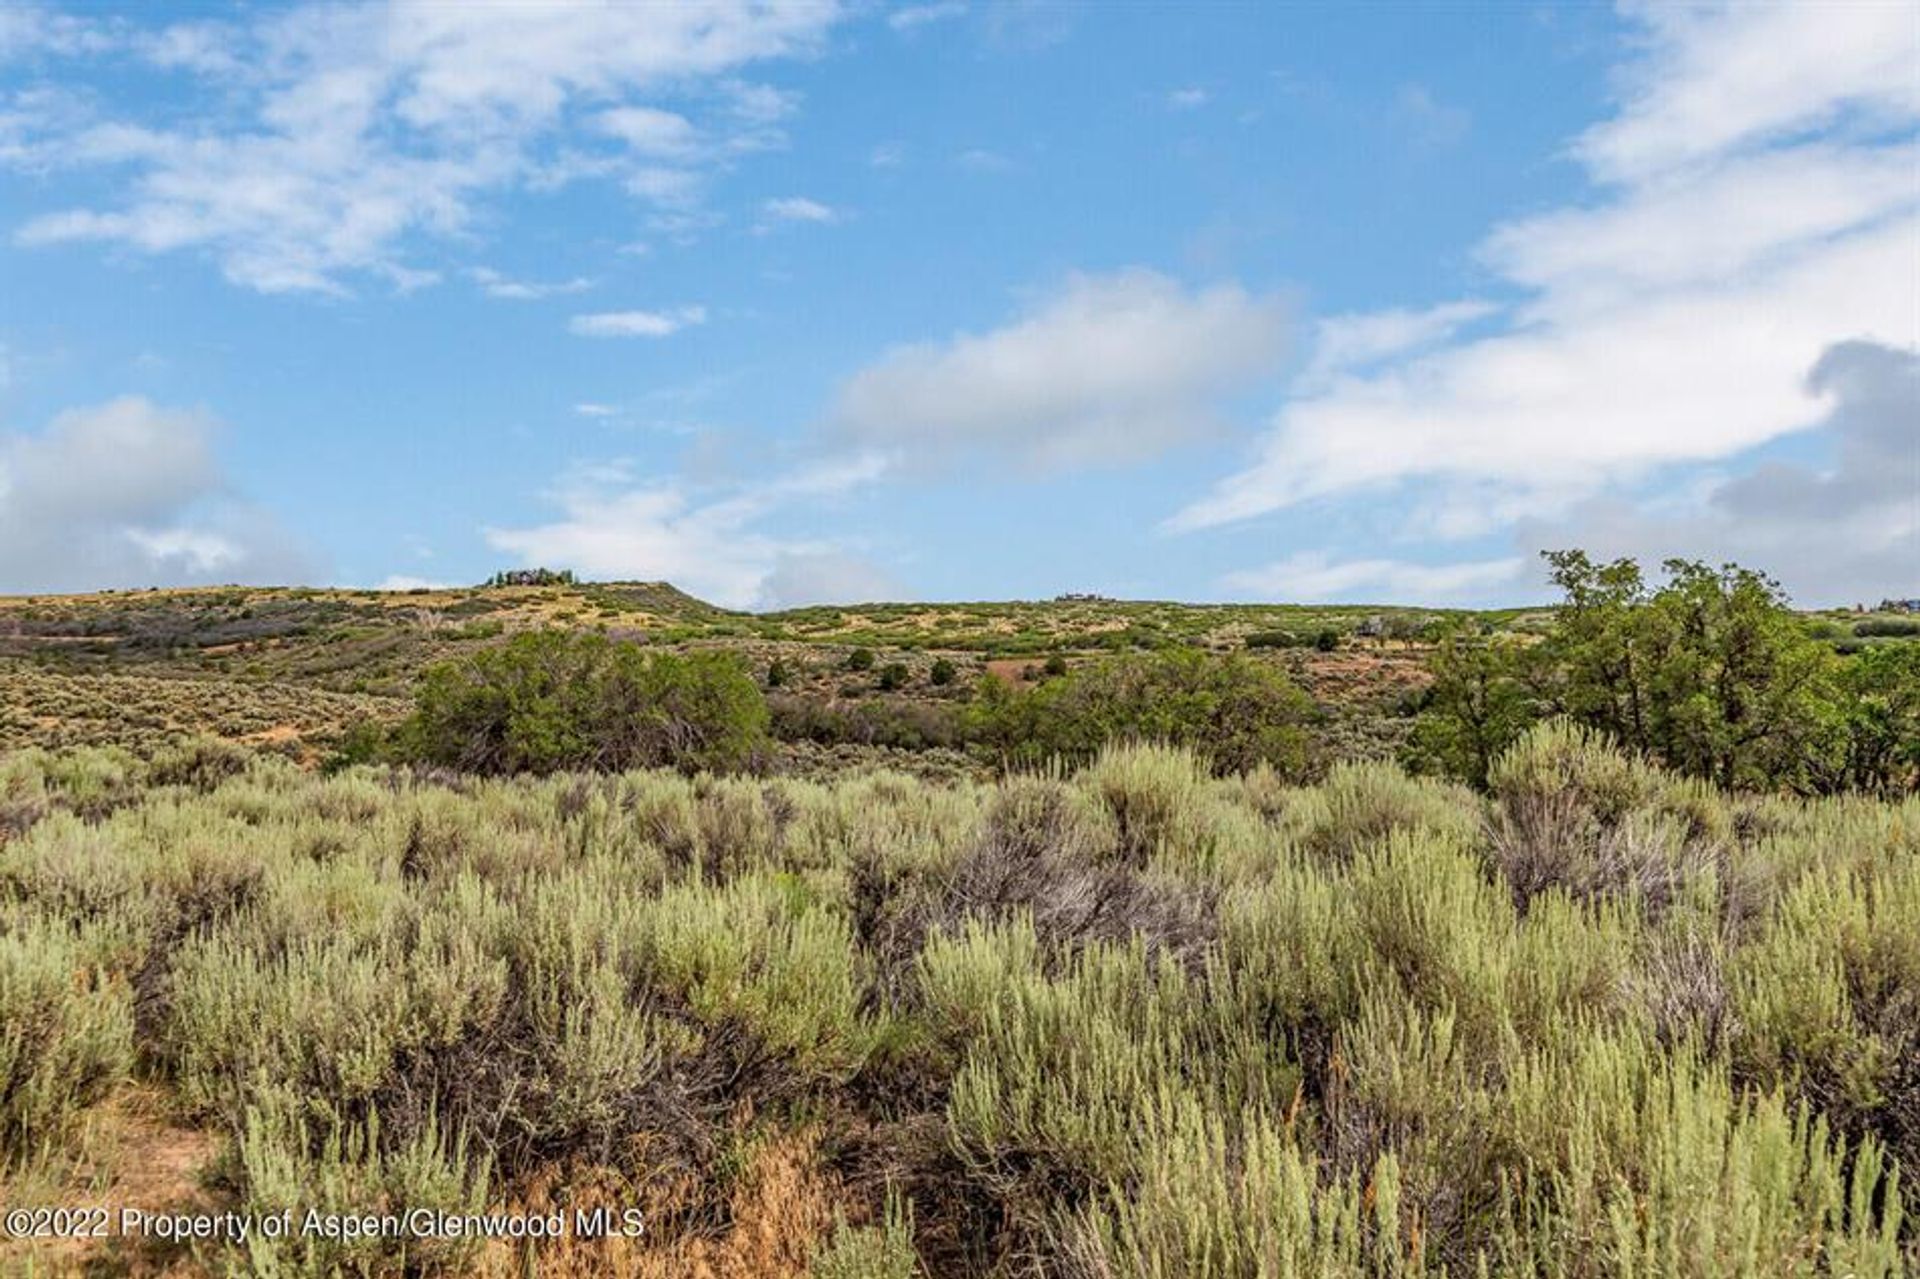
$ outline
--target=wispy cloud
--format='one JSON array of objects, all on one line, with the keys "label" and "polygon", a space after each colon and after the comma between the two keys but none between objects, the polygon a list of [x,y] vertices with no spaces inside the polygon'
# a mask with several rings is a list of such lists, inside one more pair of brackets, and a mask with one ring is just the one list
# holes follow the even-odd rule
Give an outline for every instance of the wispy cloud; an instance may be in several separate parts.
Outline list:
[{"label": "wispy cloud", "polygon": [[569,322],[569,331],[578,336],[594,338],[660,338],[669,336],[688,327],[703,324],[707,317],[705,308],[697,304],[664,311],[633,310],[575,315]]},{"label": "wispy cloud", "polygon": [[1192,110],[1206,105],[1211,96],[1206,89],[1199,87],[1185,87],[1170,91],[1165,98],[1167,106],[1175,110]]},{"label": "wispy cloud", "polygon": [[590,290],[595,282],[588,277],[575,277],[566,281],[538,282],[512,279],[491,268],[477,267],[469,270],[468,275],[487,297],[504,300],[526,301],[580,293]]},{"label": "wispy cloud", "polygon": [[967,5],[960,0],[938,0],[934,3],[911,4],[895,9],[887,15],[887,24],[896,31],[903,32],[912,31],[930,24],[960,17],[967,13]]},{"label": "wispy cloud", "polygon": [[1493,560],[1432,564],[1390,559],[1337,559],[1323,551],[1304,551],[1263,567],[1229,573],[1222,580],[1222,586],[1236,597],[1304,602],[1417,602],[1436,604],[1484,599],[1490,594],[1533,584],[1525,577],[1531,565],[1522,557],[1506,557]]},{"label": "wispy cloud", "polygon": [[[17,233],[22,245],[102,240],[153,254],[193,249],[211,254],[231,280],[264,291],[340,291],[355,273],[405,279],[421,237],[447,238],[470,231],[479,202],[517,187],[593,178],[618,182],[640,200],[682,209],[697,201],[706,172],[777,140],[773,123],[792,108],[791,94],[737,78],[751,64],[809,51],[839,16],[835,4],[792,1],[746,6],[715,0],[660,5],[434,4],[389,0],[379,3],[268,8],[249,19],[169,28],[137,40],[116,26],[50,17],[38,10],[0,10],[0,47],[79,59],[110,50],[142,58],[208,88],[200,113],[175,125],[45,112],[0,150],[15,165],[98,167],[114,181],[114,197],[32,218]],[[671,93],[705,104],[706,125],[659,103]],[[591,133],[568,131],[581,106],[597,108]]]},{"label": "wispy cloud", "polygon": [[[1645,29],[1637,57],[1623,70],[1620,109],[1573,143],[1599,189],[1592,203],[1520,217],[1492,230],[1480,256],[1517,300],[1494,311],[1411,308],[1345,320],[1345,336],[1413,331],[1424,340],[1347,377],[1324,376],[1348,358],[1332,354],[1276,416],[1251,461],[1177,514],[1170,527],[1197,530],[1341,495],[1403,493],[1411,483],[1453,491],[1476,508],[1493,501],[1544,518],[1613,487],[1641,482],[1662,467],[1716,462],[1820,422],[1830,402],[1804,375],[1834,341],[1861,336],[1906,349],[1920,341],[1920,290],[1912,267],[1920,233],[1920,80],[1920,30],[1898,6],[1636,8]],[[1430,502],[1428,533],[1487,529],[1449,514]],[[1322,330],[1338,351],[1342,329]]]},{"label": "wispy cloud", "polygon": [[[767,480],[720,489],[698,489],[675,477],[644,479],[626,461],[574,470],[559,481],[547,495],[560,509],[560,518],[534,527],[485,529],[488,544],[525,562],[569,567],[594,578],[668,579],[704,598],[735,608],[818,601],[800,598],[818,590],[836,593],[857,577],[858,558],[831,540],[780,537],[763,529],[766,520],[790,506],[833,500],[871,482],[886,469],[878,456],[865,455],[827,461]],[[881,580],[876,569],[868,580]]]},{"label": "wispy cloud", "polygon": [[830,223],[838,220],[839,215],[835,209],[814,199],[799,196],[768,199],[762,207],[766,218],[783,222]]},{"label": "wispy cloud", "polygon": [[1416,83],[1402,85],[1395,98],[1395,116],[1415,142],[1423,146],[1438,148],[1454,146],[1466,139],[1472,127],[1472,115],[1467,109],[1443,102],[1426,86]]},{"label": "wispy cloud", "polygon": [[971,172],[986,174],[999,174],[1013,171],[1017,166],[1011,158],[999,152],[986,148],[971,148],[962,151],[956,155],[955,162],[958,167]]}]

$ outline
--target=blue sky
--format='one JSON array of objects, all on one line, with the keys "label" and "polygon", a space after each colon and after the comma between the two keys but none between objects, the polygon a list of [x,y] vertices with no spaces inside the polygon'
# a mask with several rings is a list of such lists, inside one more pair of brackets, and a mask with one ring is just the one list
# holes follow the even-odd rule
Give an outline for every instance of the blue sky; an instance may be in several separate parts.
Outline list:
[{"label": "blue sky", "polygon": [[523,562],[672,582],[728,605],[1031,597],[1078,589],[1149,598],[1504,603],[1544,598],[1537,549],[1739,560],[1772,570],[1806,604],[1920,592],[1920,148],[1920,23],[1909,6],[1085,6],[969,0],[916,4],[451,5],[396,2],[346,5],[0,7],[0,590],[28,592],[186,582],[464,583]]}]

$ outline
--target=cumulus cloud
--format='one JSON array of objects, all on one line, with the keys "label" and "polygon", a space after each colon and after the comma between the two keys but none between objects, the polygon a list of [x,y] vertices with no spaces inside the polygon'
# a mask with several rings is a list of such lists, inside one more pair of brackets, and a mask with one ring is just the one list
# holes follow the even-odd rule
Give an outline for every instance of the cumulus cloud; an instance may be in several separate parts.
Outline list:
[{"label": "cumulus cloud", "polygon": [[569,321],[569,329],[574,335],[595,338],[667,337],[687,327],[699,325],[706,321],[705,307],[693,305],[665,311],[630,310],[576,315]]},{"label": "cumulus cloud", "polygon": [[1354,603],[1373,602],[1437,605],[1477,602],[1531,583],[1527,581],[1528,562],[1522,557],[1432,564],[1385,558],[1336,559],[1323,551],[1302,551],[1262,567],[1225,574],[1220,584],[1237,597],[1302,602]]},{"label": "cumulus cloud", "polygon": [[[642,200],[681,208],[695,200],[705,172],[778,139],[772,124],[792,106],[789,94],[736,78],[750,64],[808,52],[839,16],[832,0],[770,0],[750,5],[712,0],[663,5],[509,3],[450,5],[421,0],[269,8],[247,21],[166,29],[141,36],[30,16],[7,16],[0,42],[80,59],[103,41],[196,81],[196,113],[176,126],[48,113],[0,151],[21,165],[95,167],[120,178],[117,200],[33,217],[16,234],[23,245],[105,240],[152,254],[193,248],[211,254],[231,280],[264,291],[339,290],[354,272],[401,279],[414,238],[464,232],[483,197],[514,188],[591,177],[617,181]],[[701,106],[706,127],[660,104],[670,94]],[[598,108],[590,132],[567,129],[582,107]]]},{"label": "cumulus cloud", "polygon": [[1712,476],[1678,491],[1636,500],[1613,496],[1591,499],[1561,519],[1527,521],[1518,532],[1523,545],[1578,545],[1604,556],[1632,555],[1648,563],[1676,553],[1715,562],[1731,560],[1768,570],[1804,605],[1825,606],[1913,594],[1920,585],[1920,354],[1865,342],[1845,342],[1831,347],[1812,369],[1806,388],[1830,407],[1816,438],[1831,454],[1822,465],[1772,460],[1733,476]]},{"label": "cumulus cloud", "polygon": [[560,519],[532,527],[486,529],[488,544],[527,563],[566,567],[593,579],[666,579],[702,598],[730,607],[748,608],[793,602],[800,587],[821,582],[843,549],[823,540],[782,538],[761,528],[766,519],[795,504],[831,499],[877,479],[885,467],[876,456],[854,456],[816,464],[782,477],[720,491],[696,491],[680,479],[642,480],[626,462],[574,470],[547,495],[560,509]]},{"label": "cumulus cloud", "polygon": [[0,591],[23,592],[202,583],[299,581],[312,576],[312,565],[270,517],[233,495],[213,451],[214,424],[203,412],[164,409],[136,396],[59,414],[39,433],[0,433]]},{"label": "cumulus cloud", "polygon": [[[1821,421],[1828,401],[1803,373],[1833,342],[1857,336],[1904,349],[1920,341],[1920,289],[1912,266],[1920,246],[1919,28],[1895,6],[1743,6],[1635,8],[1645,32],[1638,56],[1622,71],[1619,111],[1573,144],[1597,186],[1593,202],[1518,219],[1494,229],[1480,248],[1482,260],[1519,298],[1455,333],[1430,325],[1421,343],[1338,377],[1340,329],[1322,330],[1335,343],[1276,416],[1251,461],[1168,521],[1174,530],[1205,528],[1336,496],[1398,492],[1414,482],[1459,495],[1479,512],[1493,506],[1542,518],[1675,467],[1713,465]],[[1480,534],[1486,524],[1444,501],[1424,504],[1429,535]],[[1404,328],[1408,316],[1445,317],[1444,310],[1349,317],[1347,333]]]},{"label": "cumulus cloud", "polygon": [[1192,290],[1151,271],[1131,270],[1108,276],[1076,276],[1011,323],[990,331],[896,349],[842,385],[831,416],[835,430],[861,444],[900,452],[919,463],[935,463],[977,453],[995,454],[1035,468],[1137,460],[1214,432],[1219,398],[1274,369],[1286,344],[1289,323],[1283,304],[1228,285]]}]

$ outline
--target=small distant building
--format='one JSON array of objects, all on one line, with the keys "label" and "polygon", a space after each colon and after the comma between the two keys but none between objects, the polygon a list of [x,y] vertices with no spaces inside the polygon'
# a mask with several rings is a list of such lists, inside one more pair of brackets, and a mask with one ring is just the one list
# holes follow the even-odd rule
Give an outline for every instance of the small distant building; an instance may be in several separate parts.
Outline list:
[{"label": "small distant building", "polygon": [[1104,603],[1115,602],[1112,597],[1094,593],[1070,592],[1057,595],[1054,601],[1064,603],[1071,602]]},{"label": "small distant building", "polygon": [[1881,602],[1878,611],[1914,614],[1920,614],[1920,598],[1908,598],[1906,599],[1888,599]]}]

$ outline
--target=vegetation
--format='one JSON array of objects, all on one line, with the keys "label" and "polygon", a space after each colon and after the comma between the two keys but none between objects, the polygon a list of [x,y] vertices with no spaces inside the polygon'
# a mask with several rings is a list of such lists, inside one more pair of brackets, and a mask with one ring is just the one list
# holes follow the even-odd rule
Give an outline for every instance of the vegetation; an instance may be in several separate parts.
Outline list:
[{"label": "vegetation", "polygon": [[148,763],[117,752],[15,752],[0,769],[0,1149],[7,1203],[91,1203],[117,1155],[94,1137],[128,1088],[158,1089],[175,1121],[214,1140],[196,1202],[243,1212],[641,1206],[645,1239],[570,1239],[526,1253],[487,1241],[296,1238],[145,1254],[140,1264],[282,1274],[576,1273],[1233,1275],[1899,1275],[1920,1262],[1906,1173],[1920,1158],[1920,800],[1745,798],[1645,763],[1559,720],[1530,729],[1492,763],[1486,796],[1379,764],[1338,765],[1321,784],[1290,788],[1270,768],[1220,777],[1190,751],[1129,745],[1097,753],[1082,770],[934,786],[883,773],[821,783],[636,772],[479,779],[361,767],[326,777],[231,748]]},{"label": "vegetation", "polygon": [[1156,653],[1111,658],[1047,679],[1030,689],[1017,689],[996,680],[983,681],[968,712],[973,737],[1007,762],[1032,764],[1054,759],[1086,761],[1111,742],[1158,742],[1185,746],[1203,755],[1218,771],[1246,770],[1262,763],[1294,776],[1307,763],[1305,724],[1312,714],[1312,701],[1281,672],[1237,655],[1214,657],[1191,650],[1168,650]]},{"label": "vegetation", "polygon": [[532,631],[468,658],[435,666],[425,676],[415,713],[397,735],[401,756],[484,774],[668,766],[693,770],[739,768],[764,745],[768,720],[766,704],[743,662],[727,652],[653,653],[591,633]]},{"label": "vegetation", "polygon": [[1602,732],[1636,752],[1727,788],[1905,791],[1920,785],[1920,649],[1904,645],[1841,656],[1806,631],[1773,582],[1755,571],[1669,560],[1665,584],[1651,589],[1631,559],[1597,565],[1580,551],[1550,553],[1555,580],[1566,594],[1554,628],[1539,642],[1453,633],[1439,643],[1431,663],[1434,680],[1412,740],[1412,756],[1476,784],[1487,784],[1492,759],[1532,723],[1557,714]]}]

